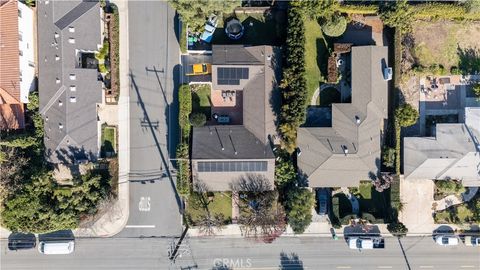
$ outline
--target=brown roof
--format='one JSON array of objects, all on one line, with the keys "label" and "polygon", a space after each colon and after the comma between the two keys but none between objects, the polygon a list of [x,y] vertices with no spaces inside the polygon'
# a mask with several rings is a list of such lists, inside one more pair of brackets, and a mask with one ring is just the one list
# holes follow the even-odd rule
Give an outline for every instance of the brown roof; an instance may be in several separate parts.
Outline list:
[{"label": "brown roof", "polygon": [[0,106],[1,108],[0,129],[16,129],[24,127],[23,105],[20,101],[20,87],[19,50],[18,15],[18,2],[15,0],[10,0],[6,1],[0,0],[0,86],[1,90],[0,95]]}]

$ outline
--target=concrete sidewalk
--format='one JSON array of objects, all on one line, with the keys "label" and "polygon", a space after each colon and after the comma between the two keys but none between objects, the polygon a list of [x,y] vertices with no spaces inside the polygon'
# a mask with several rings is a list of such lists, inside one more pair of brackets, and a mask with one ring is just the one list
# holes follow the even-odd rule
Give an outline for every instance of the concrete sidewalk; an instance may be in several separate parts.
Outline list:
[{"label": "concrete sidewalk", "polygon": [[[287,225],[287,230],[280,236],[285,237],[332,237],[331,229],[332,229],[331,225],[327,222],[312,222],[307,228],[303,234],[295,234],[291,228],[291,227]],[[189,229],[188,236],[193,237],[206,237],[235,238],[239,238],[244,237],[239,224],[230,224],[220,231],[216,231],[214,236],[205,235],[201,233],[199,229],[195,227]],[[391,235],[387,229],[387,224],[375,224],[382,236],[387,236]],[[352,227],[349,225],[345,225],[338,229],[333,229],[338,237],[343,237],[345,231]]]}]

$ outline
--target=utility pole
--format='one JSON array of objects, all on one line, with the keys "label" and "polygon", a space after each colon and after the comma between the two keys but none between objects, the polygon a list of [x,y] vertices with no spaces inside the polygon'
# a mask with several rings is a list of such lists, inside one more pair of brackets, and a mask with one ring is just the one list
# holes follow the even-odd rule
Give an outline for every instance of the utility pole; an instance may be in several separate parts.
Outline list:
[{"label": "utility pole", "polygon": [[183,257],[181,256],[190,254],[190,248],[188,244],[181,244],[184,239],[188,230],[188,225],[187,225],[184,230],[177,243],[175,243],[175,240],[172,241],[170,246],[168,250],[168,257],[171,262],[174,263],[178,256],[179,257]]}]

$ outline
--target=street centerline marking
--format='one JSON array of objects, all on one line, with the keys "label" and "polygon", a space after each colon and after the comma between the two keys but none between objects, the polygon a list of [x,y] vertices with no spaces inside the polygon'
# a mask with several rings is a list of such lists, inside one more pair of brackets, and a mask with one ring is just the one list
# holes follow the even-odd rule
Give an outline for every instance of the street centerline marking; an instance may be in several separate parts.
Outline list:
[{"label": "street centerline marking", "polygon": [[379,269],[390,269],[393,267],[391,266],[378,266]]},{"label": "street centerline marking", "polygon": [[340,269],[349,269],[352,267],[350,266],[338,266],[335,268]]},{"label": "street centerline marking", "polygon": [[461,268],[474,268],[474,266],[472,265],[462,265]]},{"label": "street centerline marking", "polygon": [[432,266],[420,266],[420,268],[425,269],[429,268],[430,269],[435,267]]},{"label": "street centerline marking", "polygon": [[126,225],[125,228],[154,228],[157,226],[153,225]]}]

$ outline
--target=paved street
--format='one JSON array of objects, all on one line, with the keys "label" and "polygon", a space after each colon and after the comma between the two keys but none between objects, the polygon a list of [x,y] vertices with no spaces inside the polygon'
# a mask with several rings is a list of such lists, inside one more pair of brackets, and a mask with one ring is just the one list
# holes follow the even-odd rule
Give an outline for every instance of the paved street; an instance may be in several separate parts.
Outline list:
[{"label": "paved street", "polygon": [[[109,269],[255,269],[399,269],[442,269],[446,270],[467,269],[480,269],[479,249],[462,245],[455,247],[445,247],[437,246],[430,237],[423,238],[415,237],[405,238],[401,240],[407,259],[406,260],[396,238],[386,238],[386,248],[382,250],[350,250],[345,242],[341,240],[335,241],[328,238],[294,238],[286,237],[277,240],[272,244],[257,243],[242,239],[190,239],[191,254],[178,259],[176,267],[171,267],[166,255],[169,240],[165,238],[143,238],[76,239],[76,251],[71,255],[48,256],[40,254],[35,250],[13,252],[6,249],[6,241],[1,241],[1,269]],[[231,268],[213,268],[222,264]]]},{"label": "paved street", "polygon": [[174,18],[174,10],[168,9],[167,3],[162,1],[130,1],[128,5],[129,70],[130,94],[129,102],[130,114],[130,145],[129,188],[130,210],[129,219],[124,230],[117,237],[144,236],[172,236],[181,234],[180,200],[176,194],[174,185],[175,177],[170,175],[168,171],[172,167],[169,159],[174,155],[178,134],[176,122],[178,111],[174,98],[179,66],[179,48],[175,33],[176,26]]}]

